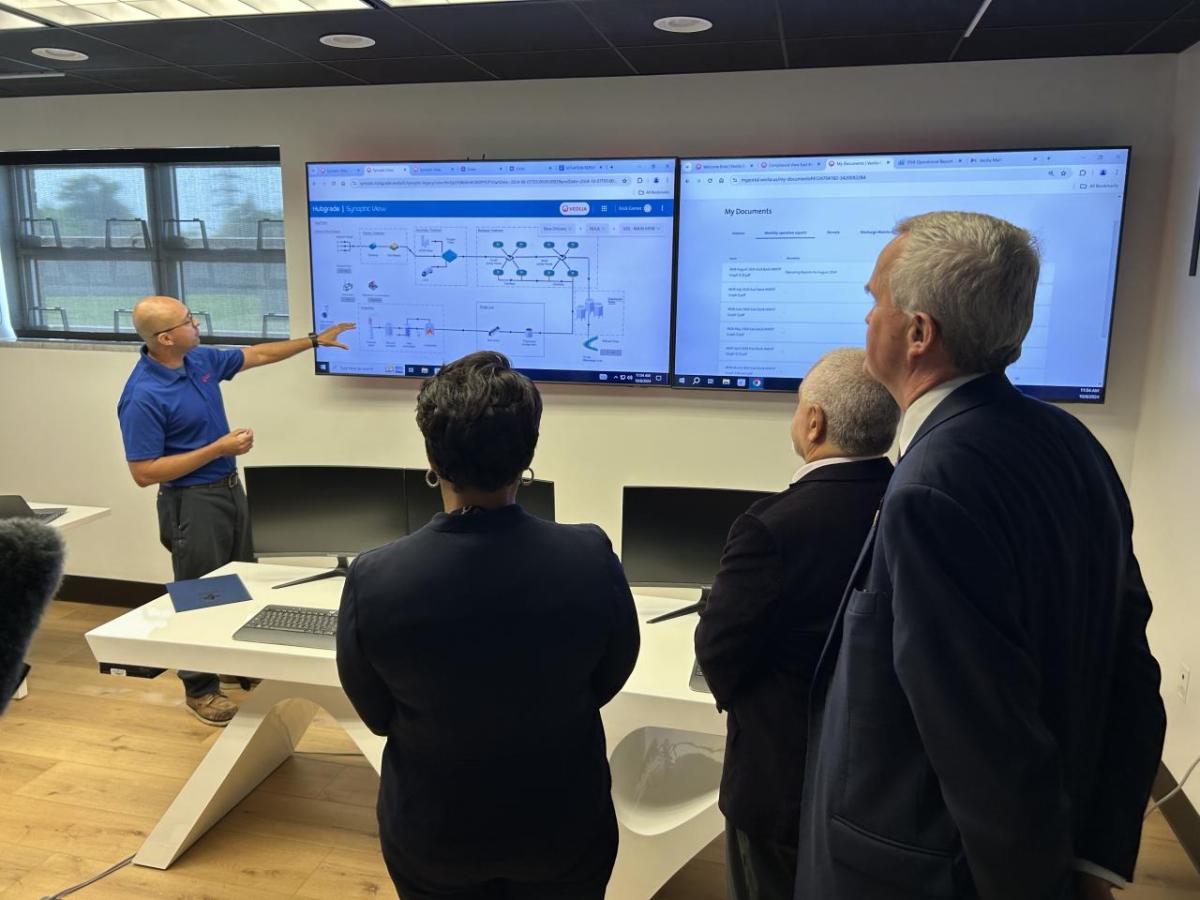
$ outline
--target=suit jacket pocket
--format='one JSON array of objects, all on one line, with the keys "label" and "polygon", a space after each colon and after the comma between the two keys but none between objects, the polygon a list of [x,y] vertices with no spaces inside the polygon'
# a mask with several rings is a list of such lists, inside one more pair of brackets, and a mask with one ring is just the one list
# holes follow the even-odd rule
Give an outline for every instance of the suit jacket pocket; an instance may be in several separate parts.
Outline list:
[{"label": "suit jacket pocket", "polygon": [[875,591],[868,591],[853,589],[847,602],[847,614],[852,615],[870,616],[875,614],[878,604],[887,596],[883,592]]},{"label": "suit jacket pocket", "polygon": [[835,814],[829,821],[830,849],[834,861],[879,883],[897,887],[897,896],[939,898],[952,898],[956,897],[954,877],[954,855],[949,852],[928,849],[898,842],[872,833]]}]

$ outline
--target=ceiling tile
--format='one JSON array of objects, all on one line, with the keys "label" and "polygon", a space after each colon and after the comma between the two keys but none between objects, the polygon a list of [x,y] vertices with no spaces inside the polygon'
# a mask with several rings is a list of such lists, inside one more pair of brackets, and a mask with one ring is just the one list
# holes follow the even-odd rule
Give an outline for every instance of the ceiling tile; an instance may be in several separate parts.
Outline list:
[{"label": "ceiling tile", "polygon": [[396,10],[405,20],[461,54],[587,49],[607,46],[604,39],[572,5],[566,3],[521,2],[523,3],[467,4],[407,7]]},{"label": "ceiling tile", "polygon": [[1200,40],[1200,20],[1174,19],[1163,26],[1133,48],[1134,53],[1172,53],[1181,52],[1190,48]]},{"label": "ceiling tile", "polygon": [[633,70],[615,51],[607,49],[560,51],[508,54],[487,54],[472,56],[471,60],[502,79],[522,79],[617,76],[633,74]]},{"label": "ceiling tile", "polygon": [[[76,32],[63,29],[37,29],[17,31],[0,31],[0,56],[21,60],[36,60],[38,65],[64,71],[87,70],[95,68],[126,68],[158,66],[163,64],[149,56]],[[31,52],[33,48],[51,46],[79,51],[88,55],[89,59],[84,62],[57,62],[34,57]]]},{"label": "ceiling tile", "polygon": [[[587,0],[578,4],[579,9],[617,47],[753,41],[779,39],[778,15],[775,0],[689,0],[682,4],[676,0]],[[714,26],[707,31],[690,34],[677,34],[659,30],[652,25],[658,18],[684,14],[710,20]]]},{"label": "ceiling tile", "polygon": [[455,56],[357,60],[330,64],[355,76],[377,84],[444,82],[490,80],[491,76],[466,60]]},{"label": "ceiling tile", "polygon": [[193,70],[176,67],[152,68],[124,70],[100,70],[89,73],[90,77],[113,86],[139,92],[178,91],[213,89],[233,89],[235,85]]},{"label": "ceiling tile", "polygon": [[198,67],[204,73],[233,82],[237,86],[248,88],[276,88],[360,84],[361,82],[340,71],[314,63],[302,62],[295,63],[247,65],[207,66]]},{"label": "ceiling tile", "polygon": [[701,72],[716,72],[784,68],[782,47],[779,41],[711,44],[623,48],[622,52],[642,75]]},{"label": "ceiling tile", "polygon": [[989,8],[980,22],[980,27],[1042,26],[1160,20],[1170,17],[1188,4],[1190,0],[1051,0],[997,0]]},{"label": "ceiling tile", "polygon": [[207,19],[97,26],[87,32],[132,49],[154,54],[170,62],[182,65],[203,66],[296,62],[300,60],[297,55],[248,33],[241,28],[223,21]]},{"label": "ceiling tile", "polygon": [[783,18],[785,37],[796,40],[833,36],[866,35],[948,31],[962,33],[970,22],[979,4],[974,0],[838,0],[778,0]]},{"label": "ceiling tile", "polygon": [[35,29],[47,27],[41,23],[9,11],[0,8],[0,30],[17,29]]},{"label": "ceiling tile", "polygon": [[[391,12],[382,9],[314,15],[292,15],[242,19],[237,23],[243,28],[311,59],[344,61],[365,58],[390,58],[445,54],[446,50],[434,41],[422,35]],[[335,33],[363,35],[376,40],[375,46],[362,50],[348,50],[325,46],[319,43],[319,37]]]},{"label": "ceiling tile", "polygon": [[910,64],[948,61],[960,37],[960,32],[938,32],[895,35],[882,35],[826,38],[787,42],[789,65],[794,68]]},{"label": "ceiling tile", "polygon": [[961,45],[956,60],[976,60],[1121,54],[1157,25],[1152,22],[1116,23],[1094,25],[1058,26],[1035,28],[979,28]]},{"label": "ceiling tile", "polygon": [[13,74],[43,72],[48,71],[46,67],[39,64],[44,61],[36,58],[37,62],[24,62],[20,60],[4,57],[0,57],[0,74]]},{"label": "ceiling tile", "polygon": [[16,96],[44,96],[113,93],[124,93],[121,89],[100,84],[81,78],[66,76],[62,78],[9,81],[0,82],[4,89]]}]

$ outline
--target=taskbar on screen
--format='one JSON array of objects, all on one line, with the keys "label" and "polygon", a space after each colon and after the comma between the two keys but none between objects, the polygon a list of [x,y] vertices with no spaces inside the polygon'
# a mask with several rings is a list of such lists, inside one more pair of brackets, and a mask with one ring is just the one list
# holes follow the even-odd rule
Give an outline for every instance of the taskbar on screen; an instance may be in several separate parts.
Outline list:
[{"label": "taskbar on screen", "polygon": [[671,387],[676,388],[733,391],[770,392],[793,391],[799,386],[799,379],[748,375],[701,375],[676,373],[671,378]]},{"label": "taskbar on screen", "polygon": [[[669,381],[668,372],[593,371],[577,370],[533,369],[517,366],[518,370],[535,382],[582,383],[591,384],[618,384],[667,387]],[[408,377],[425,378],[436,374],[442,369],[442,364],[386,364],[360,365],[336,363],[320,360],[316,365],[318,374],[370,376],[383,377]]]}]

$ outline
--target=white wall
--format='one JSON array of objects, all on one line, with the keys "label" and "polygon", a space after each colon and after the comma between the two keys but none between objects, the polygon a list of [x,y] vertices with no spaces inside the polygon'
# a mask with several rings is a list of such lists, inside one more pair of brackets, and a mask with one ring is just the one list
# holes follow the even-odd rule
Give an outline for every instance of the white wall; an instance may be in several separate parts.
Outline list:
[{"label": "white wall", "polygon": [[[1200,278],[1187,275],[1200,181],[1200,46],[1179,57],[1174,132],[1174,151],[1153,333],[1133,467],[1132,498],[1136,518],[1135,545],[1156,609],[1150,624],[1150,639],[1163,670],[1163,691],[1168,713],[1168,732],[1164,761],[1177,779],[1200,753],[1200,558],[1200,485],[1197,475],[1197,457],[1200,450]],[[1186,705],[1176,692],[1181,665],[1189,666],[1194,676]],[[1185,789],[1194,805],[1200,808],[1200,774],[1199,770]]]},{"label": "white wall", "polygon": [[[282,149],[293,333],[303,333],[311,320],[303,165],[306,160],[666,154],[670,155],[988,148],[1132,143],[1135,147],[1107,405],[1073,408],[1108,447],[1123,474],[1130,474],[1149,331],[1149,305],[1161,244],[1177,59],[1168,55],[645,78],[0,100],[0,149],[279,143]],[[560,518],[599,522],[618,541],[620,486],[640,483],[779,488],[796,465],[787,445],[791,398],[683,396],[660,389],[548,388],[537,474],[557,481]],[[7,423],[22,423],[0,433],[0,492],[112,507],[113,515],[72,535],[69,572],[146,581],[169,577],[168,556],[157,546],[152,491],[135,488],[124,465],[113,407],[134,358],[131,353],[0,345],[0,398]],[[231,424],[255,427],[258,442],[245,463],[341,463],[420,465],[423,453],[412,415],[415,385],[313,377],[308,356],[237,378],[225,391]]]}]

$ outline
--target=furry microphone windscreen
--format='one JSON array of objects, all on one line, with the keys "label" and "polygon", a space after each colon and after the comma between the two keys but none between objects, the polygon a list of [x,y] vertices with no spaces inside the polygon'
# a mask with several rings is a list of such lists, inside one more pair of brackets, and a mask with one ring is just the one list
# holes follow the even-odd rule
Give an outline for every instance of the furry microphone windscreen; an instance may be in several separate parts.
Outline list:
[{"label": "furry microphone windscreen", "polygon": [[56,530],[33,519],[0,519],[0,714],[2,714],[20,682],[25,654],[45,608],[61,583],[64,552],[61,538]]}]

